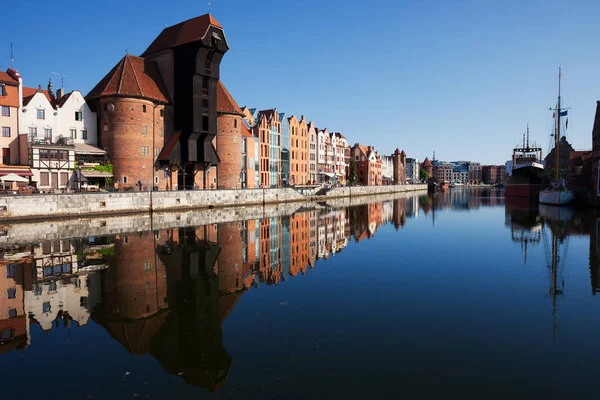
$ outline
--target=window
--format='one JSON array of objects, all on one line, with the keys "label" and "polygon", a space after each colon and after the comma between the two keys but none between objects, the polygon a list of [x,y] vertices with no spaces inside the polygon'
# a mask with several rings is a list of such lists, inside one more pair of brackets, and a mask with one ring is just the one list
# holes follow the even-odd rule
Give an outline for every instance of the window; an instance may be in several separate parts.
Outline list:
[{"label": "window", "polygon": [[160,117],[164,117],[164,109],[160,109]]},{"label": "window", "polygon": [[2,137],[11,137],[11,131],[10,127],[4,127],[3,125],[2,130]]},{"label": "window", "polygon": [[44,128],[44,137],[47,138],[51,139],[52,137],[52,129],[50,128]]},{"label": "window", "polygon": [[6,88],[4,83],[0,83],[0,96],[7,96]]},{"label": "window", "polygon": [[127,184],[128,181],[127,176],[123,176],[122,180],[123,178],[123,183],[126,184]]},{"label": "window", "polygon": [[83,296],[81,297],[80,298],[80,306],[87,309],[88,305],[88,298],[87,296]]},{"label": "window", "polygon": [[15,265],[13,264],[8,264],[6,268],[6,278],[13,278],[14,280],[15,274]]},{"label": "window", "polygon": [[151,263],[149,262],[144,262],[144,271],[150,271],[151,269]]},{"label": "window", "polygon": [[47,313],[51,312],[51,307],[50,302],[44,302],[42,306],[42,311],[43,313]]},{"label": "window", "polygon": [[155,176],[154,179],[154,184],[158,184],[159,183],[159,179],[158,176]]},{"label": "window", "polygon": [[158,157],[160,153],[160,150],[162,149],[158,148],[154,148],[154,157]]},{"label": "window", "polygon": [[10,115],[10,107],[8,106],[2,106],[2,110],[1,108],[2,114],[0,115],[9,117]]},{"label": "window", "polygon": [[142,105],[142,109],[143,113],[146,113],[147,109],[146,105]]},{"label": "window", "polygon": [[66,172],[61,172],[60,175],[60,185],[62,186],[66,186],[68,182],[68,173]]},{"label": "window", "polygon": [[143,135],[147,135],[147,126],[142,126],[141,129],[141,131]]},{"label": "window", "polygon": [[75,120],[78,121],[82,121],[83,119],[83,113],[80,111],[75,111]]},{"label": "window", "polygon": [[141,146],[141,154],[145,156],[149,155],[149,146]]},{"label": "window", "polygon": [[8,317],[11,318],[16,318],[18,315],[17,310],[14,308],[12,308],[8,310]]},{"label": "window", "polygon": [[47,172],[40,172],[40,186],[49,186],[49,173]]},{"label": "window", "polygon": [[161,127],[159,131],[159,135],[160,137],[164,137],[164,128]]},{"label": "window", "polygon": [[237,128],[237,120],[234,120],[234,128]]},{"label": "window", "polygon": [[85,129],[81,131],[82,139],[87,140],[88,138],[87,129],[86,131]]},{"label": "window", "polygon": [[7,298],[10,299],[15,299],[16,297],[16,288],[9,288],[11,289],[7,289]]},{"label": "window", "polygon": [[37,137],[37,128],[35,127],[30,127],[29,129],[29,133],[30,137]]},{"label": "window", "polygon": [[104,124],[103,127],[104,132],[106,132],[110,129],[109,128],[108,124]]},{"label": "window", "polygon": [[77,137],[77,130],[75,129],[70,129],[70,138],[72,139],[76,139]]},{"label": "window", "polygon": [[41,109],[37,109],[37,119],[45,119],[45,110]]}]

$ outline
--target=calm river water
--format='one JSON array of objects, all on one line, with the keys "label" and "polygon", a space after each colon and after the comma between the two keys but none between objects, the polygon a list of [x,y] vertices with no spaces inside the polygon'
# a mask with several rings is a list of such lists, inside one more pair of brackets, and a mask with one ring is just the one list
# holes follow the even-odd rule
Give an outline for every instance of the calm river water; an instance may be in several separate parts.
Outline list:
[{"label": "calm river water", "polygon": [[420,194],[338,210],[323,205],[288,216],[140,233],[85,237],[4,245],[0,249],[0,360],[3,399],[55,398],[60,399],[293,399],[457,398],[461,399],[600,398],[600,313],[599,218],[593,213],[580,214],[567,209],[507,206],[501,190],[456,190],[430,197]]}]

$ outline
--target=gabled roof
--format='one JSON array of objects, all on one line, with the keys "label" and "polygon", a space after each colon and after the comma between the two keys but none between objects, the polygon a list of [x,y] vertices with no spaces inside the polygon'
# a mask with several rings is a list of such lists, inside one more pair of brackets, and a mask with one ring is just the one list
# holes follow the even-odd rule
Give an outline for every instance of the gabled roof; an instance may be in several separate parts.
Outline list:
[{"label": "gabled roof", "polygon": [[263,110],[259,111],[259,114],[264,115],[267,120],[270,121],[273,117],[275,115],[276,109],[271,109],[267,110]]},{"label": "gabled roof", "polygon": [[156,64],[153,60],[148,60],[128,54],[87,94],[86,99],[94,99],[111,96],[142,98],[157,101],[161,103],[170,103],[169,97]]},{"label": "gabled roof", "polygon": [[23,87],[22,92],[23,90],[23,106],[27,106],[34,96],[38,93],[43,93],[47,99],[51,104],[52,106],[52,100],[47,90],[45,90],[38,88]]},{"label": "gabled roof", "polygon": [[10,70],[6,72],[0,71],[0,82],[3,83],[11,85],[18,85],[18,80],[13,77],[9,72]]},{"label": "gabled roof", "polygon": [[251,137],[253,136],[251,132],[246,124],[242,124],[242,135],[244,136]]},{"label": "gabled roof", "polygon": [[217,84],[217,112],[224,113],[233,113],[241,115],[244,114],[231,95],[220,80],[219,80]]},{"label": "gabled roof", "polygon": [[205,14],[185,21],[164,29],[144,52],[142,57],[158,53],[171,48],[198,41],[203,39],[208,29],[211,25],[220,29],[223,27],[209,14]]},{"label": "gabled roof", "polygon": [[70,97],[74,91],[71,92],[63,95],[59,98],[56,98],[50,102],[54,108],[59,108],[63,106]]}]

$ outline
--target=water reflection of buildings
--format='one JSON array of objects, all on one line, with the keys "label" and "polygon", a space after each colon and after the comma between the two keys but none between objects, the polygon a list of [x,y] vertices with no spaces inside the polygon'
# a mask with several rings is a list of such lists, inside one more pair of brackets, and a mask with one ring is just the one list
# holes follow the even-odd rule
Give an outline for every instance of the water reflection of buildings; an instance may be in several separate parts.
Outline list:
[{"label": "water reflection of buildings", "polygon": [[530,247],[535,246],[541,242],[542,238],[542,231],[543,227],[542,222],[537,210],[527,209],[523,209],[507,205],[505,209],[505,226],[509,227],[511,231],[511,240],[516,243],[519,243],[524,256],[524,264],[527,264],[527,257]]},{"label": "water reflection of buildings", "polygon": [[90,240],[71,241],[63,240],[11,247],[0,249],[0,352],[27,347],[30,342],[30,328],[32,324],[38,325],[45,331],[49,332],[53,327],[68,326],[74,321],[78,327],[87,324],[91,310],[100,300],[100,288],[96,271],[105,267],[102,254]]},{"label": "water reflection of buildings", "polygon": [[344,250],[353,235],[357,242],[366,235],[371,238],[379,228],[389,223],[399,230],[418,209],[415,197],[371,204],[348,209],[319,208],[285,217],[274,217],[193,228],[185,228],[80,240],[47,242],[3,250],[0,260],[2,274],[1,289],[11,296],[0,300],[1,348],[6,351],[26,347],[30,341],[29,326],[37,323],[44,331],[72,325],[85,326],[90,316],[132,355],[150,355],[159,361],[166,372],[182,377],[186,382],[215,391],[226,381],[232,361],[223,344],[221,325],[245,292],[263,284],[278,285],[290,277],[303,275],[321,259],[325,260]]}]

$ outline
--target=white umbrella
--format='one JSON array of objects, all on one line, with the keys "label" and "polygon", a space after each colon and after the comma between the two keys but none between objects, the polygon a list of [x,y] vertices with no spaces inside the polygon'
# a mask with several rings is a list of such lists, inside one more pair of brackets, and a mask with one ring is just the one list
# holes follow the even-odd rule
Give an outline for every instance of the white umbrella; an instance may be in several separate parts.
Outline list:
[{"label": "white umbrella", "polygon": [[27,183],[30,181],[26,178],[25,178],[13,173],[11,173],[0,177],[0,181],[7,182],[23,182]]}]

